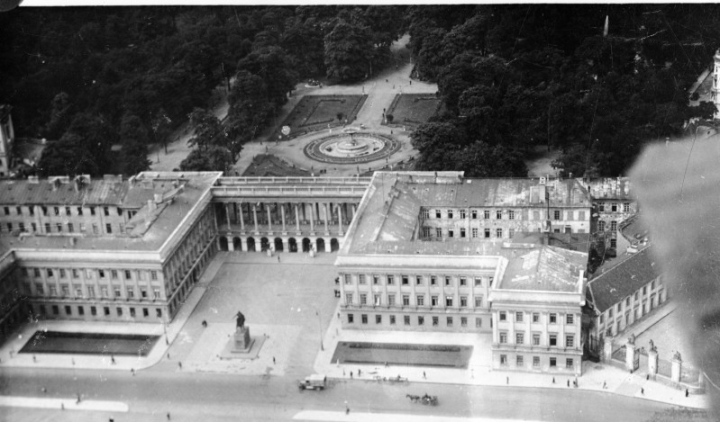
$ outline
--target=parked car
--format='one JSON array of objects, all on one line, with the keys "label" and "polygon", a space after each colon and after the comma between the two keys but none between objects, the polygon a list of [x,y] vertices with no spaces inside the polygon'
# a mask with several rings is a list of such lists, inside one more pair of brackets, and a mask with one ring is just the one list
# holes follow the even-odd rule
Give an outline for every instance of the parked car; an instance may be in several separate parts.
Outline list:
[{"label": "parked car", "polygon": [[327,377],[323,375],[319,374],[314,374],[307,377],[301,382],[299,384],[299,390],[322,390],[326,387],[327,383]]}]

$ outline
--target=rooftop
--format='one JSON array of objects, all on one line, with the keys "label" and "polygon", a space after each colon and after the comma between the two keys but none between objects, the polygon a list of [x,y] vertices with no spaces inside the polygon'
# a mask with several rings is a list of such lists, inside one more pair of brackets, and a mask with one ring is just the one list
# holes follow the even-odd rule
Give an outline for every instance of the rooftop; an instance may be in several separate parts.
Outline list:
[{"label": "rooftop", "polygon": [[453,242],[421,241],[418,236],[420,211],[422,207],[546,207],[545,198],[547,193],[550,207],[591,207],[591,202],[586,190],[574,179],[556,180],[546,185],[541,184],[540,179],[464,179],[461,172],[376,172],[358,211],[359,215],[348,231],[349,246],[342,249],[348,253],[477,254],[478,248],[490,248],[488,241]]},{"label": "rooftop", "polygon": [[587,253],[572,251],[550,246],[537,246],[530,249],[513,251],[512,257],[508,259],[508,263],[501,281],[496,289],[507,290],[522,290],[568,292],[577,292],[582,281],[587,262]]},{"label": "rooftop", "polygon": [[76,192],[72,186],[61,185],[62,189],[52,190],[46,181],[36,184],[15,181],[8,189],[7,183],[0,183],[0,191],[13,192],[19,198],[29,198],[33,194],[23,195],[22,188],[32,187],[31,192],[46,191],[53,199],[62,200],[64,195],[76,199],[89,196],[95,200],[125,206],[130,204],[139,209],[137,215],[127,223],[128,233],[121,234],[84,236],[79,233],[75,235],[64,234],[52,235],[23,235],[19,237],[0,236],[0,249],[35,250],[62,249],[66,250],[131,251],[157,251],[181,225],[182,222],[199,203],[215,182],[220,173],[185,173],[182,177],[176,172],[174,180],[162,175],[146,172],[138,175],[134,180],[115,183],[99,180],[94,182],[92,190],[86,189]]},{"label": "rooftop", "polygon": [[587,291],[598,312],[604,312],[648,283],[657,278],[660,274],[659,264],[657,265],[651,252],[650,246],[629,257],[610,269],[598,275],[588,283]]},{"label": "rooftop", "polygon": [[617,178],[602,178],[585,180],[579,179],[580,183],[587,189],[592,198],[597,199],[604,199],[633,200],[634,198],[631,192],[631,183],[629,178],[625,177],[619,177]]}]

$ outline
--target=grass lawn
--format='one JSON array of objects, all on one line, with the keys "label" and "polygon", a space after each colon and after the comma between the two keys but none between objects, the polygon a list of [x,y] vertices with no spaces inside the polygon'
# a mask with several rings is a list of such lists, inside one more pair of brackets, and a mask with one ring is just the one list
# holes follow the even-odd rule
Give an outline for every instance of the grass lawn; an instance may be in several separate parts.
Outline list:
[{"label": "grass lawn", "polygon": [[[344,125],[347,118],[348,125],[355,120],[368,95],[305,95],[298,103],[283,122],[278,127],[268,140],[275,141],[280,134],[280,129],[285,126],[290,127],[291,133],[287,136],[282,136],[283,140],[295,137],[320,130],[327,129],[328,125],[334,127]],[[342,121],[337,118],[339,112],[344,116]]]},{"label": "grass lawn", "polygon": [[309,172],[293,166],[273,155],[261,154],[256,156],[242,175],[243,176],[276,177],[295,177],[293,176],[304,177],[311,176]]},{"label": "grass lawn", "polygon": [[391,125],[398,125],[417,126],[425,122],[434,115],[439,105],[440,101],[434,94],[400,94],[395,97],[392,103],[387,114],[393,115],[394,118]]}]

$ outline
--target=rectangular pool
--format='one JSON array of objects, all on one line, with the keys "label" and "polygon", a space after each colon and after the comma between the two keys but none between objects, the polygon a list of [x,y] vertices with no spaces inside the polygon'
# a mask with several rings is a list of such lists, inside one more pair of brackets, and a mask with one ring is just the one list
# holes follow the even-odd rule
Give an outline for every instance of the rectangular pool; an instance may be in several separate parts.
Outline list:
[{"label": "rectangular pool", "polygon": [[414,366],[456,368],[467,368],[469,360],[472,354],[473,347],[460,345],[439,345],[384,343],[358,342],[339,342],[332,359],[333,364],[339,359],[341,363],[374,364],[388,364],[398,366]]},{"label": "rectangular pool", "polygon": [[105,354],[120,355],[147,356],[160,336],[96,333],[88,333],[45,331],[40,330],[35,332],[19,352],[24,353],[88,354],[101,355]]}]

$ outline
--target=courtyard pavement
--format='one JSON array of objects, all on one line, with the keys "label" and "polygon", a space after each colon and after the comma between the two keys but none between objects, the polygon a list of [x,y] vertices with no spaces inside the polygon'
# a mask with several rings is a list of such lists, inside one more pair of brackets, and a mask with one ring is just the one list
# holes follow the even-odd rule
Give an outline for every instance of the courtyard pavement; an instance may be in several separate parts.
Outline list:
[{"label": "courtyard pavement", "polygon": [[[339,301],[334,296],[335,254],[321,253],[314,257],[300,253],[281,253],[279,258],[259,253],[220,252],[215,258],[172,323],[166,327],[170,346],[165,344],[163,326],[158,324],[96,323],[52,321],[27,324],[13,340],[5,343],[0,350],[1,365],[36,368],[93,369],[125,371],[135,370],[135,376],[141,377],[145,371],[167,372],[212,372],[251,376],[282,376],[298,380],[314,372],[324,374],[331,378],[349,380],[351,370],[354,374],[354,382],[376,382],[373,376],[392,377],[399,375],[413,383],[427,383],[548,388],[570,388],[575,377],[493,370],[489,367],[491,334],[393,332],[368,330],[341,330],[338,317]],[[38,354],[33,362],[32,355],[15,353],[34,330],[47,328],[55,330],[124,333],[150,333],[161,336],[152,352],[145,358],[116,356],[114,365],[108,356],[60,355]],[[347,365],[331,361],[336,345],[340,341],[473,345],[473,350],[468,369],[457,369],[372,365]],[[683,396],[685,392],[646,380],[643,368],[634,374],[606,365],[583,362],[583,376],[578,379],[580,388],[698,408],[707,407],[706,395]],[[219,355],[235,330],[234,316],[237,311],[243,311],[252,337],[265,339],[257,358],[249,359],[222,359]],[[666,306],[642,322],[648,328],[655,327],[673,308]],[[203,328],[202,321],[207,321],[209,327]]]}]

